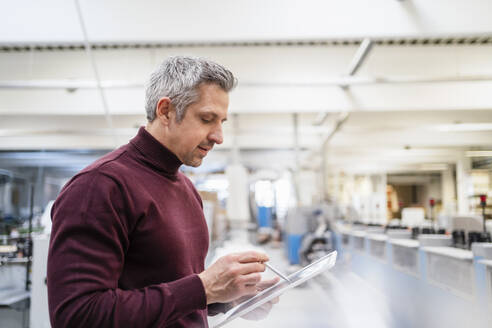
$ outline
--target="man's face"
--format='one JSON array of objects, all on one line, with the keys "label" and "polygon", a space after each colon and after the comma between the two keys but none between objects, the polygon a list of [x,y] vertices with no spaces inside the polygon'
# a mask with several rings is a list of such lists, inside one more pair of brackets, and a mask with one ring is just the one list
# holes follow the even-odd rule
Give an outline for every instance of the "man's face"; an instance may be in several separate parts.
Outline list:
[{"label": "man's face", "polygon": [[215,144],[219,144],[223,143],[222,125],[227,118],[227,113],[229,101],[228,93],[215,84],[202,84],[199,88],[199,101],[187,107],[184,117],[181,122],[176,122],[175,113],[170,121],[168,133],[169,141],[168,145],[171,151],[186,165],[197,167],[201,164],[203,159]]}]

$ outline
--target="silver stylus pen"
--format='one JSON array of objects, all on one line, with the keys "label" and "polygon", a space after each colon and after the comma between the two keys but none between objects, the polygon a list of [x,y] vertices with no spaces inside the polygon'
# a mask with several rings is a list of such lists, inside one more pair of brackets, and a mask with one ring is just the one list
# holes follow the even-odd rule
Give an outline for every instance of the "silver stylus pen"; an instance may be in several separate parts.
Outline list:
[{"label": "silver stylus pen", "polygon": [[267,267],[276,274],[283,279],[290,283],[290,281],[287,276],[286,276],[276,269],[269,264],[265,262],[264,263],[266,267]]}]

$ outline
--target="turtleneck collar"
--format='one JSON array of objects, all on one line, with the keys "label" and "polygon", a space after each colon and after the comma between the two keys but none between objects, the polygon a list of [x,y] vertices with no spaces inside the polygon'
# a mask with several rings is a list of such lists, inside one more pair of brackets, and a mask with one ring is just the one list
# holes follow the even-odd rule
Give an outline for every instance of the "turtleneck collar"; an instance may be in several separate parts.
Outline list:
[{"label": "turtleneck collar", "polygon": [[150,134],[144,127],[140,127],[138,133],[134,138],[130,140],[130,143],[137,148],[142,156],[142,160],[146,162],[158,170],[168,175],[176,175],[179,168],[183,163],[178,159],[176,155],[169,150]]}]

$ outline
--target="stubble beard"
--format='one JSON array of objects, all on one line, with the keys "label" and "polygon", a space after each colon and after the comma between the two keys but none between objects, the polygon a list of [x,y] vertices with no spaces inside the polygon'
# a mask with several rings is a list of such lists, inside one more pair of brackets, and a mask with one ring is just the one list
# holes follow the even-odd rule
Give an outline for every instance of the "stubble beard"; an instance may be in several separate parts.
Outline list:
[{"label": "stubble beard", "polygon": [[204,157],[202,157],[199,155],[195,154],[192,152],[189,157],[184,159],[183,163],[188,166],[195,167],[199,167],[202,163]]}]

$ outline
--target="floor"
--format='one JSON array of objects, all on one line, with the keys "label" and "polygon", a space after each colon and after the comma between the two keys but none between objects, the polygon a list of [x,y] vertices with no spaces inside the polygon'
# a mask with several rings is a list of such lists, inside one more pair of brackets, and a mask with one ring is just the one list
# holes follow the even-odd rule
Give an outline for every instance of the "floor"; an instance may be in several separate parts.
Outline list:
[{"label": "floor", "polygon": [[[269,314],[265,319],[258,321],[251,321],[240,318],[236,319],[225,326],[231,328],[280,327],[286,328],[295,327],[334,327],[341,328],[364,327],[369,328],[374,327],[383,328],[392,326],[390,323],[392,319],[387,308],[387,302],[381,294],[356,275],[345,269],[341,261],[334,269],[300,286],[286,292],[280,297],[279,303],[274,306]],[[271,259],[270,263],[285,273],[292,272],[300,268],[289,266],[283,247],[257,247],[248,242],[247,238],[240,232],[236,232],[228,243],[218,250],[216,258],[229,252],[240,251],[253,248],[267,253]],[[219,318],[211,318],[209,321],[211,328]],[[265,278],[272,276],[272,272],[265,272]]]},{"label": "floor", "polygon": [[[260,321],[252,321],[238,318],[227,324],[225,328],[246,328],[267,327],[271,328],[280,327],[284,328],[303,327],[316,328],[320,327],[347,328],[407,328],[412,327],[411,322],[398,321],[390,310],[390,304],[383,294],[352,271],[348,269],[349,264],[340,259],[334,268],[295,288],[287,291],[280,298],[279,303],[274,306],[266,318]],[[289,266],[283,244],[275,245],[271,244],[261,247],[252,244],[245,230],[238,230],[231,233],[231,238],[215,249],[206,262],[209,264],[219,257],[234,252],[249,250],[256,250],[264,252],[269,255],[271,264],[281,271],[287,274],[297,271],[301,266]],[[26,322],[20,312],[12,311],[7,313],[5,309],[0,309],[0,327],[23,327],[23,321]],[[214,323],[218,321],[221,317],[211,317],[209,321],[210,327],[214,328]],[[264,274],[265,280],[276,275],[268,269]]]}]

